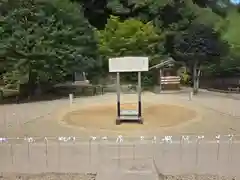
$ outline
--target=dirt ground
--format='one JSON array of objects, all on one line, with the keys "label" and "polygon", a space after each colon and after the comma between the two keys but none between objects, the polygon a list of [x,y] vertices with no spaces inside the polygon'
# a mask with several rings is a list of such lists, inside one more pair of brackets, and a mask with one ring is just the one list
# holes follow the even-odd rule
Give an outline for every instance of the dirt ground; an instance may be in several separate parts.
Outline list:
[{"label": "dirt ground", "polygon": [[[74,104],[70,106],[68,99],[13,105],[0,106],[0,113],[2,117],[0,120],[0,136],[6,137],[41,136],[70,136],[87,137],[95,135],[102,136],[114,136],[120,134],[130,136],[148,135],[185,134],[214,134],[218,133],[223,134],[227,134],[231,133],[240,134],[240,100],[233,99],[226,97],[218,96],[207,93],[201,93],[190,101],[188,93],[175,93],[163,94],[143,93],[142,97],[144,124],[122,124],[119,126],[115,126],[116,111],[115,107],[116,101],[116,93],[101,96],[87,97],[83,97],[74,99]],[[137,96],[133,94],[125,94],[121,96],[122,103],[133,103],[137,102]]]},{"label": "dirt ground", "polygon": [[[143,116],[145,120],[143,125],[136,122],[122,122],[121,125],[116,126],[115,122],[116,116],[116,104],[111,104],[94,106],[90,106],[68,113],[63,119],[69,124],[75,126],[83,127],[87,129],[98,129],[121,130],[125,131],[128,130],[152,130],[150,131],[156,130],[162,127],[169,127],[177,125],[187,121],[189,121],[196,117],[196,112],[187,108],[175,105],[159,104],[153,104],[145,103],[143,109]],[[126,105],[121,109],[128,109],[133,110],[131,109],[137,110],[137,106],[132,104],[130,105]]]},{"label": "dirt ground", "polygon": [[[216,148],[214,144],[202,143],[199,157],[201,157],[201,162],[198,168],[202,168],[204,172],[215,173],[215,167],[223,164],[225,169],[230,172],[229,168],[225,168],[225,165],[232,168],[231,172],[238,173],[239,161],[239,146],[237,146],[240,132],[240,103],[239,99],[225,97],[212,95],[208,93],[201,93],[189,100],[189,93],[158,94],[148,93],[143,93],[142,98],[143,108],[144,124],[133,124],[125,123],[119,126],[115,126],[116,111],[115,107],[116,101],[116,94],[106,94],[102,96],[86,97],[78,98],[74,99],[74,103],[70,105],[68,99],[64,99],[52,101],[33,103],[0,106],[0,137],[21,137],[28,136],[38,140],[38,137],[42,137],[39,143],[32,143],[30,151],[27,151],[28,144],[14,147],[16,151],[14,156],[16,161],[12,164],[11,146],[2,146],[0,166],[5,167],[7,161],[9,168],[15,167],[18,170],[25,169],[30,167],[31,172],[36,169],[45,172],[46,168],[45,160],[47,160],[53,169],[57,168],[58,148],[62,150],[60,152],[61,167],[65,173],[75,168],[77,172],[81,170],[88,169],[89,159],[89,144],[83,142],[89,142],[89,136],[95,136],[99,138],[107,136],[109,141],[115,144],[117,135],[122,135],[126,143],[126,147],[122,145],[121,152],[123,167],[128,165],[125,161],[125,157],[132,158],[134,152],[130,147],[131,137],[140,140],[140,137],[151,138],[156,136],[160,141],[161,136],[172,135],[174,141],[179,141],[179,135],[191,135],[192,141],[196,142],[197,135],[205,134],[205,141],[210,140],[209,142],[216,141],[216,134],[221,134],[221,140],[229,139],[229,134],[234,134],[234,143],[236,139],[232,154],[233,158],[232,164],[225,163],[229,154],[229,145],[223,142],[220,146],[220,160],[216,160]],[[195,161],[190,161],[195,159],[195,148],[194,144],[186,145],[183,155],[183,162],[180,162],[179,153],[179,144],[173,142],[171,146],[167,146],[169,152],[159,144],[155,147],[156,157],[156,161],[163,172],[185,166],[186,170],[194,168]],[[110,144],[103,144],[100,149],[102,152],[99,157],[99,145],[97,141],[95,146],[91,145],[91,157],[92,162],[91,166],[95,167],[94,161],[97,161],[96,168],[101,167],[108,170],[117,167],[115,161],[118,146],[114,147]],[[42,174],[34,176],[24,175],[19,176],[12,174],[8,176],[4,176],[0,174],[0,179],[8,180],[17,179],[72,179],[91,180],[95,178],[93,177],[71,174],[59,176],[58,174]],[[141,141],[136,147],[136,154],[139,159],[138,165],[148,164],[149,160],[140,158],[151,157],[148,155],[153,153],[152,138],[151,143],[141,144]],[[188,180],[203,179],[224,179],[224,178],[213,176],[201,176],[191,175],[182,177],[170,176],[164,178],[171,180],[184,179]],[[75,136],[77,143],[71,148],[60,143],[56,143],[59,136]],[[123,103],[128,103],[137,102],[137,95],[124,95],[120,96]],[[44,143],[44,137],[48,137],[49,143],[52,136],[52,146],[48,145],[48,156],[45,155],[46,151]],[[111,171],[114,178],[104,178],[99,180],[117,179],[115,171]],[[131,177],[127,178],[123,177],[122,179],[144,179],[137,177]]]}]

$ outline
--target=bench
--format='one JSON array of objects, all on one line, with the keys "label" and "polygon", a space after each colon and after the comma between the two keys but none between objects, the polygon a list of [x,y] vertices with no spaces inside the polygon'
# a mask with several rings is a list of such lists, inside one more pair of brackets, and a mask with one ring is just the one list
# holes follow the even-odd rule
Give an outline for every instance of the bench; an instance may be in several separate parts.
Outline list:
[{"label": "bench", "polygon": [[236,88],[229,87],[228,90],[230,92],[240,92],[240,87],[236,87]]}]

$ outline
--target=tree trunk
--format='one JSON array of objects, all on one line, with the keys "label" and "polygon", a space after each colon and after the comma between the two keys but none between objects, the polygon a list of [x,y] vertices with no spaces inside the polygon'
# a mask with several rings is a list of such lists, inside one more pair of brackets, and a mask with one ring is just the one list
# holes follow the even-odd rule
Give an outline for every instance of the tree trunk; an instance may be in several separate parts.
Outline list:
[{"label": "tree trunk", "polygon": [[197,59],[194,63],[193,70],[193,94],[197,94],[198,93],[199,85],[199,76],[200,70],[198,68],[198,62]]},{"label": "tree trunk", "polygon": [[4,98],[4,94],[2,89],[0,89],[0,100],[3,100]]},{"label": "tree trunk", "polygon": [[197,74],[196,87],[198,93],[199,88],[200,76],[200,71],[201,73],[200,68],[198,68],[197,70]]},{"label": "tree trunk", "polygon": [[33,96],[37,85],[36,82],[37,75],[36,72],[32,72],[30,69],[29,73],[28,88],[28,96],[30,99],[32,95]]},{"label": "tree trunk", "polygon": [[162,84],[161,79],[162,81],[162,69],[159,69],[159,92],[163,91],[162,90]]}]

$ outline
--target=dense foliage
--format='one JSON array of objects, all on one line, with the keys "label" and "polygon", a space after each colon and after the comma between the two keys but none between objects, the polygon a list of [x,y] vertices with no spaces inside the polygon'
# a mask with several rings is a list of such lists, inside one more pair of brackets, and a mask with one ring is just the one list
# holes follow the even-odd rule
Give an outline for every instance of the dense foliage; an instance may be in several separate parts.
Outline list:
[{"label": "dense foliage", "polygon": [[[103,67],[102,67],[105,72],[108,72],[108,59],[112,57],[131,56],[145,56],[150,57],[150,65],[152,65],[160,63],[161,55],[163,51],[163,38],[160,31],[159,33],[156,28],[150,23],[144,23],[139,20],[133,19],[128,19],[124,21],[120,21],[116,16],[111,16],[106,25],[105,29],[97,32],[99,39],[99,50],[103,60]],[[136,80],[136,74],[130,73],[125,73],[121,76],[126,78],[124,80],[129,81]],[[151,73],[145,73],[144,79],[148,78],[152,78]]]},{"label": "dense foliage", "polygon": [[40,83],[47,82],[54,83],[63,81],[66,76],[74,72],[88,71],[89,68],[93,68],[97,60],[97,44],[92,27],[88,23],[83,16],[79,6],[66,0],[39,1],[33,0],[21,0],[17,1],[13,0],[9,0],[2,4],[2,6],[6,5],[6,12],[2,11],[0,34],[0,56],[4,62],[4,72],[3,76],[7,84],[12,84],[17,81],[24,83],[28,82],[33,87]]},{"label": "dense foliage", "polygon": [[199,85],[199,80],[200,72],[202,68],[203,65],[208,63],[212,64],[217,62],[220,61],[220,57],[224,57],[227,53],[226,49],[228,49],[227,45],[223,40],[222,42],[221,38],[218,33],[213,30],[212,28],[202,24],[193,24],[184,32],[176,36],[174,44],[175,48],[175,52],[176,56],[181,57],[181,60],[186,62],[186,65],[192,69],[194,78],[194,92],[197,93]]},{"label": "dense foliage", "polygon": [[[66,80],[67,75],[76,72],[87,72],[90,78],[105,76],[108,70],[107,59],[114,56],[135,55],[141,56],[145,55],[151,57],[151,65],[159,63],[167,57],[173,57],[176,61],[183,62],[194,79],[194,88],[198,88],[200,71],[209,76],[236,76],[240,74],[240,53],[239,25],[240,19],[239,6],[233,4],[228,0],[90,0],[5,0],[0,2],[0,71],[8,84],[16,84],[20,81],[35,85],[44,82],[56,83]],[[148,73],[147,78],[152,77]]]}]

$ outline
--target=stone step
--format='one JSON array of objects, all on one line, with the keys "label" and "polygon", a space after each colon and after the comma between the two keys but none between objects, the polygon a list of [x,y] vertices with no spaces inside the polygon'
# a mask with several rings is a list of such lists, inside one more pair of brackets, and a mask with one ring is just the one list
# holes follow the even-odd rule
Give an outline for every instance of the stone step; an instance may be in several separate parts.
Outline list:
[{"label": "stone step", "polygon": [[136,110],[121,110],[120,113],[121,116],[138,116],[138,111]]},{"label": "stone step", "polygon": [[159,180],[159,179],[156,173],[152,172],[99,172],[97,175],[96,180]]}]

